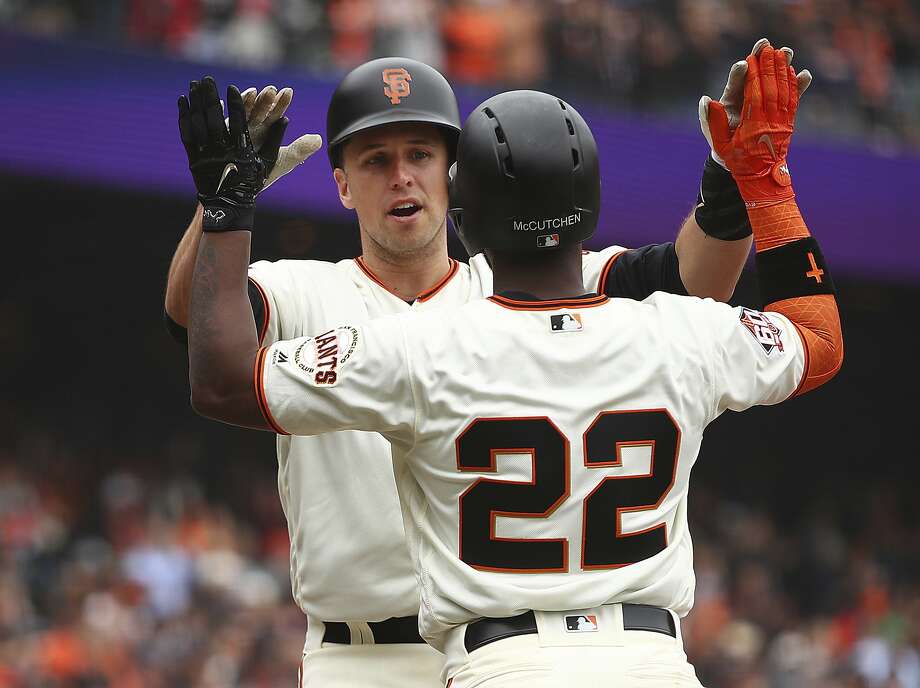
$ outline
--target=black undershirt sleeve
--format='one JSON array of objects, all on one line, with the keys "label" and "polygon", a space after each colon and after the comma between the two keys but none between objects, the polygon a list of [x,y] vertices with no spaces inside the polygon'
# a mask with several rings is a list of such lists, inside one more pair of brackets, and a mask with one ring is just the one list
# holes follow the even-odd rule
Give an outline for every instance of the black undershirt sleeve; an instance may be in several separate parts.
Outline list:
[{"label": "black undershirt sleeve", "polygon": [[609,269],[602,272],[601,283],[597,288],[608,296],[643,300],[657,290],[679,295],[688,295],[679,273],[679,262],[673,241],[627,250],[617,256]]},{"label": "black undershirt sleeve", "polygon": [[[248,285],[248,296],[252,309],[257,332],[262,332],[264,327],[265,313],[265,306],[261,295],[258,289],[250,279]],[[188,335],[187,328],[174,321],[165,310],[163,314],[165,327],[173,339],[182,345],[188,347]]]}]

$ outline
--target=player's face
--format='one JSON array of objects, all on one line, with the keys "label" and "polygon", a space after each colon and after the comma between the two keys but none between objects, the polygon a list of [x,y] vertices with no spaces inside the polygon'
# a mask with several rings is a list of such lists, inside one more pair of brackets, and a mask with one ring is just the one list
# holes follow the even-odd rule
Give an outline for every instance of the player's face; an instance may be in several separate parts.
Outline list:
[{"label": "player's face", "polygon": [[358,134],[348,141],[343,150],[342,168],[337,168],[334,173],[342,205],[357,212],[364,247],[371,241],[379,248],[395,257],[427,253],[436,242],[444,240],[446,227],[448,150],[443,136],[435,125],[415,124],[393,124],[374,128]]}]

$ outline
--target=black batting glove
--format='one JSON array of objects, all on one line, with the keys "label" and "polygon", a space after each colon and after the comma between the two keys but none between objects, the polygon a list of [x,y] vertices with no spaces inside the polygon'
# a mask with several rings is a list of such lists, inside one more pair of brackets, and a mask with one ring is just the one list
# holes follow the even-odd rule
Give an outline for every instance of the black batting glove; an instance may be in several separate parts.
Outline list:
[{"label": "black batting glove", "polygon": [[259,151],[254,150],[247,126],[245,109],[238,89],[232,85],[227,88],[227,105],[229,117],[229,131],[225,123],[216,84],[212,77],[205,77],[201,82],[191,81],[188,97],[181,95],[178,101],[180,135],[188,156],[190,169],[198,192],[198,198],[204,207],[203,230],[215,232],[237,230],[251,231],[254,222],[255,198],[265,185],[266,178],[277,160],[281,142],[288,120],[284,116],[271,127]]}]

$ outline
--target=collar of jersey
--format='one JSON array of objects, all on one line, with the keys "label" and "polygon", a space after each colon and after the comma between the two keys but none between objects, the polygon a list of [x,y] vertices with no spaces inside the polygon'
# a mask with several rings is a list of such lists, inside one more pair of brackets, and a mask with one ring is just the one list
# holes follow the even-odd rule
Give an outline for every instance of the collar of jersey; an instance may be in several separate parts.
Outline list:
[{"label": "collar of jersey", "polygon": [[605,295],[599,295],[595,293],[590,293],[582,295],[557,299],[540,299],[526,292],[514,291],[505,291],[487,298],[499,306],[516,310],[549,310],[596,307],[605,303],[610,299]]},{"label": "collar of jersey", "polygon": [[452,258],[449,258],[449,268],[446,274],[434,285],[430,288],[418,294],[410,301],[395,292],[374,274],[361,256],[357,256],[355,262],[365,275],[375,283],[382,288],[401,299],[411,303],[415,301],[427,301],[436,295],[459,271],[459,262]]}]

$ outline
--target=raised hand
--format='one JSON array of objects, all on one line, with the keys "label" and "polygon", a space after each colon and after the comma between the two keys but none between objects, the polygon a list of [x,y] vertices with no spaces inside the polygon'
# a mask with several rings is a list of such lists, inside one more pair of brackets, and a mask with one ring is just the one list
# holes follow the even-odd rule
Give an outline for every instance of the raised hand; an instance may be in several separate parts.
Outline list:
[{"label": "raised hand", "polygon": [[794,52],[789,48],[774,49],[767,39],[760,39],[746,60],[733,64],[722,98],[717,102],[704,95],[699,106],[701,127],[713,151],[713,159],[732,171],[746,202],[770,202],[792,197],[791,180],[785,159],[792,133],[799,98],[813,80],[807,69],[796,74],[789,65]]},{"label": "raised hand", "polygon": [[225,123],[216,84],[211,77],[206,77],[200,82],[192,81],[188,97],[181,95],[178,101],[180,135],[188,156],[189,163],[200,201],[204,207],[203,226],[206,231],[251,230],[254,219],[255,197],[264,187],[268,173],[276,163],[281,142],[288,120],[283,116],[266,128],[260,149],[256,152],[248,129],[246,112],[242,96],[236,87],[231,85],[227,90],[228,119]]},{"label": "raised hand", "polygon": [[[293,89],[286,87],[279,90],[274,86],[266,86],[259,92],[252,86],[241,93],[247,117],[247,123],[255,150],[260,151],[267,132],[284,116],[293,99]],[[311,156],[322,144],[322,138],[315,134],[304,134],[287,145],[280,147],[275,165],[270,170],[263,190]]]}]

